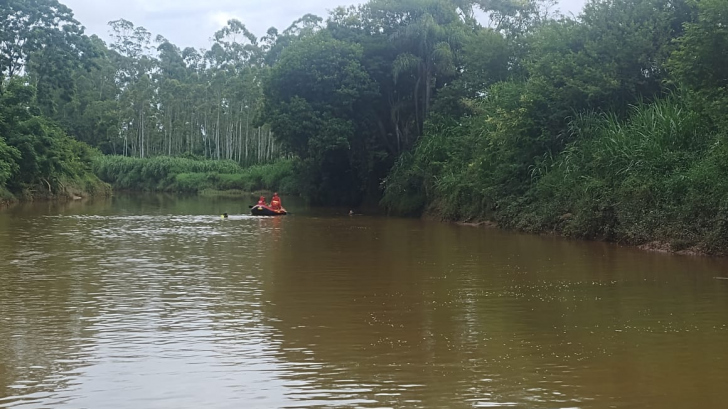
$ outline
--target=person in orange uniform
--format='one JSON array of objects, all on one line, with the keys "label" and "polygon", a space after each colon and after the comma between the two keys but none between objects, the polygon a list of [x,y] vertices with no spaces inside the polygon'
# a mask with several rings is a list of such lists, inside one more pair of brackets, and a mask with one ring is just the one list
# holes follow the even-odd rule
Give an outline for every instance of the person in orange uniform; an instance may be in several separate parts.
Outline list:
[{"label": "person in orange uniform", "polygon": [[260,196],[260,198],[257,204],[257,206],[267,206],[266,201],[264,196]]},{"label": "person in orange uniform", "polygon": [[281,200],[277,193],[274,193],[274,194],[271,200],[270,207],[274,210],[280,210],[282,209],[282,205]]}]

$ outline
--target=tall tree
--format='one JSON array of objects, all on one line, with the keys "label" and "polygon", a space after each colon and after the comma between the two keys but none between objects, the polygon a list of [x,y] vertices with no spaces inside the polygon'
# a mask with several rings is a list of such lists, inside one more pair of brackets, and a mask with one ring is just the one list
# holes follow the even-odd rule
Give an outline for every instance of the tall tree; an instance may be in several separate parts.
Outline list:
[{"label": "tall tree", "polygon": [[399,52],[392,65],[392,75],[395,83],[401,80],[403,76],[409,76],[415,81],[412,90],[415,120],[418,135],[422,133],[424,122],[429,113],[435,89],[442,83],[456,74],[456,54],[461,47],[465,36],[466,27],[455,4],[446,0],[429,0],[425,1],[413,0],[400,1],[382,0],[372,0],[366,7],[371,16],[379,25],[374,29],[387,34]]},{"label": "tall tree", "polygon": [[677,40],[678,48],[670,57],[670,68],[675,82],[686,85],[696,92],[702,104],[720,128],[725,128],[728,122],[728,3],[720,0],[703,0],[697,3],[698,11],[697,19],[685,24],[685,34]]},{"label": "tall tree", "polygon": [[326,31],[298,40],[295,47],[286,48],[265,84],[266,101],[263,112],[263,120],[270,123],[274,134],[285,146],[305,161],[311,198],[318,202],[349,204],[362,200],[367,173],[364,146],[361,139],[367,136],[361,132],[358,109],[365,107],[376,93],[376,87],[362,65],[363,51],[361,46],[336,40]]},{"label": "tall tree", "polygon": [[87,68],[94,51],[79,22],[74,19],[72,11],[55,0],[5,0],[0,5],[0,93],[5,79],[11,79],[18,75],[28,74],[36,89],[36,97],[43,112],[51,117],[55,115],[54,99],[57,97],[67,101],[71,99],[74,91],[74,84],[71,78],[73,71],[80,66]]}]

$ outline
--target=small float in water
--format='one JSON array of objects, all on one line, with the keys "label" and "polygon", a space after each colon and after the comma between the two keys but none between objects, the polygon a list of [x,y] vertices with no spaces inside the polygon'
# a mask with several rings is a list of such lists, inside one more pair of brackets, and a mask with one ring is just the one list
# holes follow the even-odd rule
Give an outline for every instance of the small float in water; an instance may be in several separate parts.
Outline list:
[{"label": "small float in water", "polygon": [[280,216],[287,215],[287,211],[283,208],[278,210],[274,209],[269,206],[265,205],[255,205],[251,207],[251,214],[254,216]]}]

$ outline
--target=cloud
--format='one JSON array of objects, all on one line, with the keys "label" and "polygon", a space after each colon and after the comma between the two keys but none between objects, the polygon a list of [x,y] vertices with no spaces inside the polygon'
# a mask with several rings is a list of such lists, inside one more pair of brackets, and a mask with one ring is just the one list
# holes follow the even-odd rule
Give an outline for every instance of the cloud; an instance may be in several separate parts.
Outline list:
[{"label": "cloud", "polygon": [[204,2],[195,0],[60,0],[74,11],[76,17],[87,29],[87,34],[96,34],[108,41],[108,22],[122,18],[144,27],[155,35],[160,34],[180,46],[209,47],[211,36],[232,18],[236,18],[243,22],[255,35],[262,36],[272,26],[282,29],[287,27],[296,19],[307,13],[313,13],[326,17],[327,11],[341,4],[356,4],[357,0],[296,0],[292,2],[285,1],[273,3],[256,0],[208,0]]},{"label": "cloud", "polygon": [[232,13],[228,12],[220,11],[215,12],[208,13],[208,18],[211,23],[219,27],[223,27],[223,26],[227,25],[227,22],[233,19],[242,20],[240,17]]},{"label": "cloud", "polygon": [[[277,2],[270,2],[263,0],[70,0],[59,0],[74,11],[76,17],[87,29],[87,34],[95,34],[108,41],[108,22],[122,18],[144,27],[154,35],[160,34],[182,48],[189,46],[200,48],[209,48],[212,35],[226,24],[229,19],[236,18],[245,24],[249,30],[258,36],[263,36],[270,26],[282,30],[288,27],[295,20],[308,13],[326,17],[327,11],[343,5],[358,4],[366,0],[285,0]],[[558,8],[565,12],[572,11],[576,13],[580,10],[586,0],[563,0]]]}]

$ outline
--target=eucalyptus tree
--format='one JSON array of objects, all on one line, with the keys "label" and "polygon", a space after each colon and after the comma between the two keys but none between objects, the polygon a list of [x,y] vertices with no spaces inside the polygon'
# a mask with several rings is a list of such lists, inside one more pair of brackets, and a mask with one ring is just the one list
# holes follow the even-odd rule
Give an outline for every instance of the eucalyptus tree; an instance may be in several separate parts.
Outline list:
[{"label": "eucalyptus tree", "polygon": [[151,33],[143,27],[135,27],[133,23],[124,19],[120,19],[109,23],[114,41],[109,45],[119,58],[117,62],[117,83],[121,91],[119,112],[122,132],[125,140],[124,147],[132,149],[130,154],[145,158],[145,150],[149,141],[145,138],[149,123],[148,116],[151,116],[153,92],[151,85],[151,71],[156,61],[151,56]]},{"label": "eucalyptus tree", "polygon": [[184,134],[185,102],[188,98],[186,86],[189,80],[189,72],[182,55],[182,51],[164,38],[158,37],[156,41],[160,44],[157,48],[158,56],[158,69],[156,73],[155,84],[158,88],[156,96],[160,111],[159,128],[163,134],[162,153],[171,156],[179,151],[181,146],[187,146]]}]

